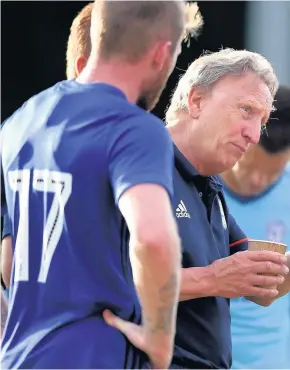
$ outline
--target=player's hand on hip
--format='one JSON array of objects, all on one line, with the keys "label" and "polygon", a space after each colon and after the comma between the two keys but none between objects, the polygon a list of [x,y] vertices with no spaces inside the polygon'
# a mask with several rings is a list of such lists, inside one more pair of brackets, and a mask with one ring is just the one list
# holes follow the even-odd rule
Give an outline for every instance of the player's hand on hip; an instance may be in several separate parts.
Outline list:
[{"label": "player's hand on hip", "polygon": [[103,315],[104,319],[107,324],[121,331],[128,339],[133,345],[148,355],[150,362],[151,368],[156,369],[168,369],[172,358],[172,352],[173,342],[168,345],[164,341],[164,336],[162,342],[158,343],[158,339],[154,338],[154,334],[150,334],[146,333],[144,326],[135,324],[131,322],[126,321],[115,315],[109,310],[104,310]]},{"label": "player's hand on hip", "polygon": [[278,295],[277,286],[284,282],[285,277],[289,271],[288,267],[286,266],[287,258],[280,253],[269,251],[243,251],[222,259],[217,260],[209,266],[214,281],[216,285],[216,295],[228,298],[233,298],[243,296],[268,297],[274,297]]}]

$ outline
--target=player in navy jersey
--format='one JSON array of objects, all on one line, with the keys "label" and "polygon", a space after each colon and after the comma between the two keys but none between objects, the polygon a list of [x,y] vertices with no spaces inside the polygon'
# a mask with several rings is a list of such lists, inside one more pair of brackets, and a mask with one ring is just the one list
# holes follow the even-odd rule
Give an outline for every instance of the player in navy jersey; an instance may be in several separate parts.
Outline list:
[{"label": "player in navy jersey", "polygon": [[[30,99],[5,122],[2,131],[2,160],[8,215],[11,221],[14,258],[10,289],[9,314],[2,345],[2,368],[134,368],[144,366],[147,354],[152,366],[165,368],[170,363],[175,331],[176,305],[179,293],[180,249],[176,226],[171,209],[173,157],[172,145],[163,123],[133,103],[137,103],[148,110],[154,106],[175,64],[184,30],[184,14],[182,2],[105,2],[97,1],[94,8],[91,31],[92,51],[89,61],[78,80],[61,82]],[[122,318],[131,322],[128,338],[132,344],[118,331],[105,323],[102,313],[107,308]],[[104,315],[107,322],[118,320],[109,310]],[[127,226],[130,232],[130,250],[127,244]],[[144,321],[140,326],[142,312]]]}]

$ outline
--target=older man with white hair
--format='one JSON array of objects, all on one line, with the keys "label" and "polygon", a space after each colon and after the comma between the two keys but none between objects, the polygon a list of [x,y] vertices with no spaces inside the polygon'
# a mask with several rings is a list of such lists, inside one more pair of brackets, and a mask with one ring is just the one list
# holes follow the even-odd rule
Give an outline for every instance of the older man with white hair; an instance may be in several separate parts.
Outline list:
[{"label": "older man with white hair", "polygon": [[[193,62],[179,82],[167,112],[166,119],[171,136],[175,144],[175,184],[173,205],[177,215],[182,214],[177,218],[183,249],[183,275],[181,291],[181,299],[185,301],[179,304],[174,362],[177,366],[189,368],[229,368],[231,364],[231,345],[229,299],[238,296],[251,296],[260,297],[260,304],[268,297],[273,300],[280,290],[290,289],[290,282],[283,279],[288,270],[284,258],[270,253],[242,252],[247,249],[247,244],[241,231],[229,213],[219,181],[215,175],[229,169],[240,159],[251,143],[258,143],[262,126],[267,123],[278,86],[278,82],[272,67],[264,57],[256,53],[226,49],[216,53],[205,55]],[[186,213],[179,213],[185,207]]]},{"label": "older man with white hair", "polygon": [[[258,143],[262,126],[266,124],[272,109],[273,99],[279,84],[272,67],[266,59],[258,54],[247,51],[236,51],[229,48],[216,53],[205,55],[193,62],[179,82],[168,109],[166,116],[167,125],[175,146],[175,163],[173,208],[176,216],[183,249],[183,265],[181,291],[177,319],[177,331],[175,339],[175,349],[172,368],[231,368],[231,344],[229,299],[242,296],[251,296],[253,301],[260,304],[267,304],[278,296],[280,290],[289,289],[290,283],[284,279],[289,270],[290,261],[283,256],[273,252],[247,252],[247,239],[228,211],[221,184],[215,175],[229,169],[240,159],[251,143]],[[130,333],[130,326],[117,319],[114,324],[126,334]]]}]

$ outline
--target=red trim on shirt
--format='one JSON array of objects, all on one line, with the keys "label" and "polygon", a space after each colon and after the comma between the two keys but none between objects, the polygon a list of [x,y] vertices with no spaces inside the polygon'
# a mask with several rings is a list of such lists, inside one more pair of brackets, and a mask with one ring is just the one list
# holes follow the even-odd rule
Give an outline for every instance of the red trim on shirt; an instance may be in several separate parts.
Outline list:
[{"label": "red trim on shirt", "polygon": [[245,242],[249,240],[248,238],[244,238],[242,239],[241,239],[230,244],[230,247],[233,247],[241,243]]}]

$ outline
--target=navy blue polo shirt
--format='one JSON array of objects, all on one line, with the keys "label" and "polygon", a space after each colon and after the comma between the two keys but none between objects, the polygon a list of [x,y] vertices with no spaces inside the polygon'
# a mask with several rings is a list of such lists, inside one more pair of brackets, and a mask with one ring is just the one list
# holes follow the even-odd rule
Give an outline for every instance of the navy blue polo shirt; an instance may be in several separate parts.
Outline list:
[{"label": "navy blue polo shirt", "polygon": [[[218,259],[226,257],[232,253],[247,248],[247,242],[237,242],[243,240],[245,236],[228,211],[222,190],[222,186],[217,177],[202,177],[175,146],[175,161],[174,194],[173,206],[177,221],[183,249],[183,268],[207,266]],[[179,303],[177,322],[177,327],[173,365],[188,368],[231,368],[231,341],[229,300],[221,297],[208,297],[186,301]],[[234,245],[230,251],[230,244]]]}]

